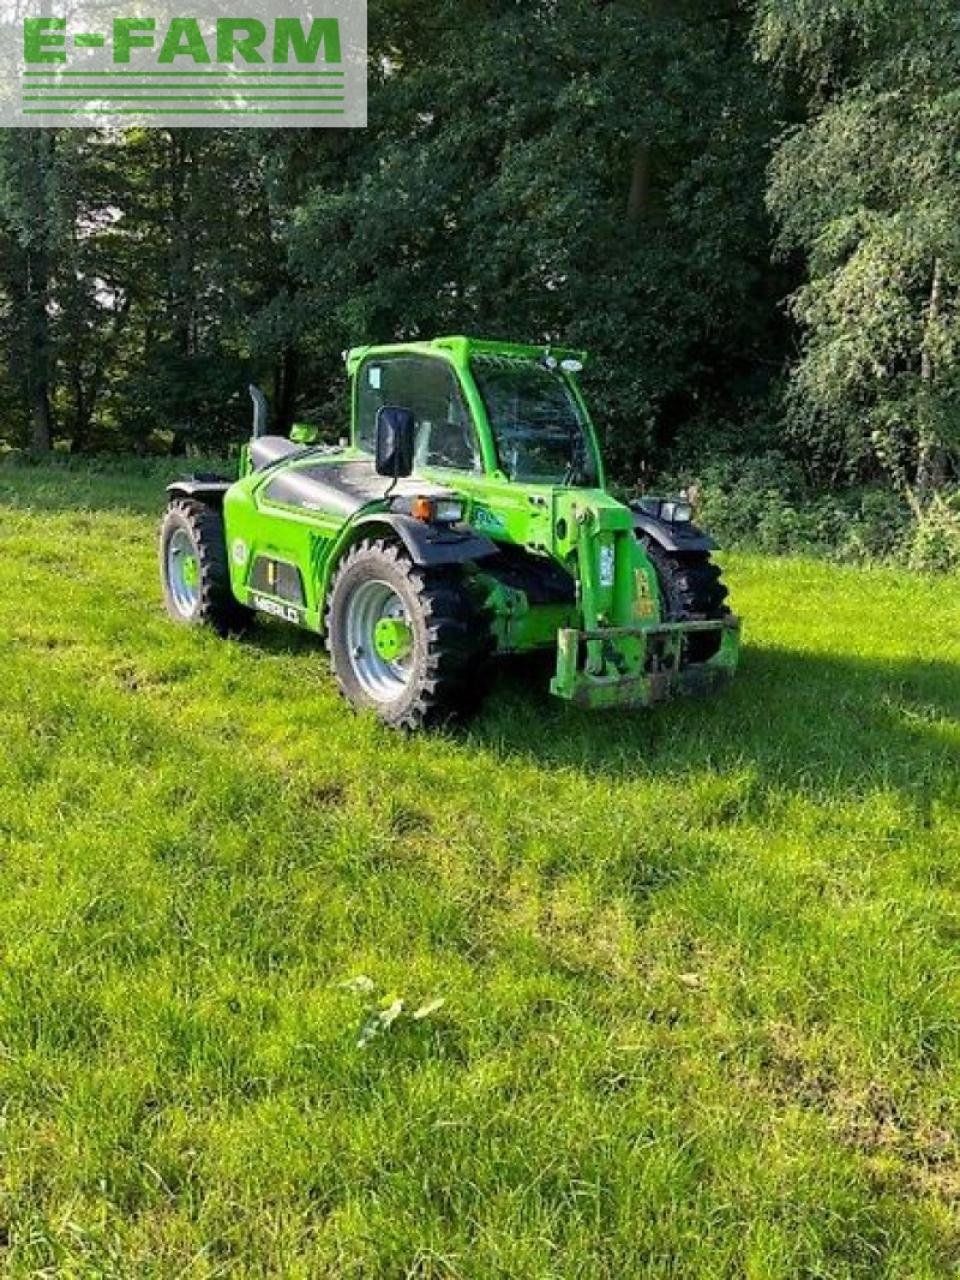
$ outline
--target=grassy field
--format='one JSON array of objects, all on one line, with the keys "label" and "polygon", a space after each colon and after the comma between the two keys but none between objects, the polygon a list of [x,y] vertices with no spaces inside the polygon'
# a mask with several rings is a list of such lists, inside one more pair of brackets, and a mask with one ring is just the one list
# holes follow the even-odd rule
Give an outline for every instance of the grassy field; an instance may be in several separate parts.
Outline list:
[{"label": "grassy field", "polygon": [[159,607],[154,538],[162,486],[147,475],[1,467],[0,479],[0,1265],[9,1276],[570,1277],[918,1277],[958,1275],[960,1243],[960,581],[730,554],[724,564],[749,645],[738,682],[722,698],[631,715],[587,715],[550,700],[525,673],[503,673],[485,714],[461,735],[404,740],[343,709],[318,644],[268,623],[230,644],[170,625]]}]

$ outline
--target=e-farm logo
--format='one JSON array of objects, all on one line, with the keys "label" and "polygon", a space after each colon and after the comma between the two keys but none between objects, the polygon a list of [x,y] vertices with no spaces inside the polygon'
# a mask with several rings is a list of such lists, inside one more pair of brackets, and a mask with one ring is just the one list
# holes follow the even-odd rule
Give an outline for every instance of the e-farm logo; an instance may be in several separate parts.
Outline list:
[{"label": "e-farm logo", "polygon": [[31,14],[21,0],[0,0],[0,126],[98,127],[108,125],[151,127],[362,127],[366,122],[366,8],[356,0],[324,0],[322,10],[299,11],[286,0],[205,0],[200,8],[164,10],[168,0],[144,7],[145,0],[78,0]]}]

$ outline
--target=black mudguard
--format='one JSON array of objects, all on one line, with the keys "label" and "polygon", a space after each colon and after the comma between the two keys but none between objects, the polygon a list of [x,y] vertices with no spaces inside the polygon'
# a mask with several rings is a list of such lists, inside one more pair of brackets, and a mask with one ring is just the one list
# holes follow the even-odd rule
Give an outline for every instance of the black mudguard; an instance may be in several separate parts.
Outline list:
[{"label": "black mudguard", "polygon": [[707,552],[718,549],[719,544],[712,538],[693,524],[676,524],[662,519],[631,505],[631,509],[635,531],[646,535],[665,550],[671,552],[698,551]]},{"label": "black mudguard", "polygon": [[397,535],[415,564],[429,567],[470,562],[495,554],[498,548],[491,540],[477,533],[470,527],[463,524],[451,525],[427,523],[401,513],[381,512],[362,517],[354,523],[357,530],[368,528],[372,532],[385,526]]},{"label": "black mudguard", "polygon": [[217,509],[221,508],[224,495],[234,482],[220,476],[205,475],[184,478],[173,482],[167,486],[166,490],[171,499],[178,498],[194,499]]}]

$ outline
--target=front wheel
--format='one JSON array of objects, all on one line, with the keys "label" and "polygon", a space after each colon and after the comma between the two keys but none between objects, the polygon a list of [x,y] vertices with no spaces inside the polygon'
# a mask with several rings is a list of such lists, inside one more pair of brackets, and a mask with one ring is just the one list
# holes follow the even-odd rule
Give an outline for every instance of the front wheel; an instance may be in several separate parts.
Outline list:
[{"label": "front wheel", "polygon": [[[688,621],[721,620],[730,613],[725,603],[729,591],[722,581],[719,567],[712,562],[708,553],[700,551],[667,551],[647,536],[641,539],[646,554],[655,568],[663,603],[664,621]],[[687,662],[700,663],[707,661],[717,653],[722,641],[721,632],[691,633],[685,640]]]},{"label": "front wheel", "polygon": [[357,708],[371,708],[391,727],[415,730],[436,725],[470,710],[483,657],[483,629],[460,572],[455,566],[430,570],[413,564],[398,546],[380,540],[361,542],[349,551],[338,568],[330,591],[326,630],[333,668],[343,695]]}]

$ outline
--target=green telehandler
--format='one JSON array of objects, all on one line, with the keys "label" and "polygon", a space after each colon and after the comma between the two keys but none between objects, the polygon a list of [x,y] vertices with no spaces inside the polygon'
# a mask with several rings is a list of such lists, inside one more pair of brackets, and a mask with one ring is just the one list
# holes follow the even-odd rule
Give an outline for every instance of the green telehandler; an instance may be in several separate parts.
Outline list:
[{"label": "green telehandler", "polygon": [[351,439],[335,446],[318,442],[319,430],[297,425],[290,439],[267,433],[265,397],[253,386],[254,436],[241,452],[238,480],[200,474],[171,484],[159,542],[165,607],[176,622],[209,625],[222,635],[240,632],[258,611],[324,636],[341,691],[355,707],[373,709],[388,725],[414,730],[442,722],[475,706],[491,657],[548,649],[557,655],[550,691],[583,707],[642,707],[679,692],[715,689],[731,677],[738,661],[740,627],[710,554],[716,544],[691,523],[692,511],[684,498],[645,497],[626,505],[608,493],[597,438],[576,378],[587,357],[575,350],[448,337],[428,341],[354,348],[345,355],[351,390]]}]

